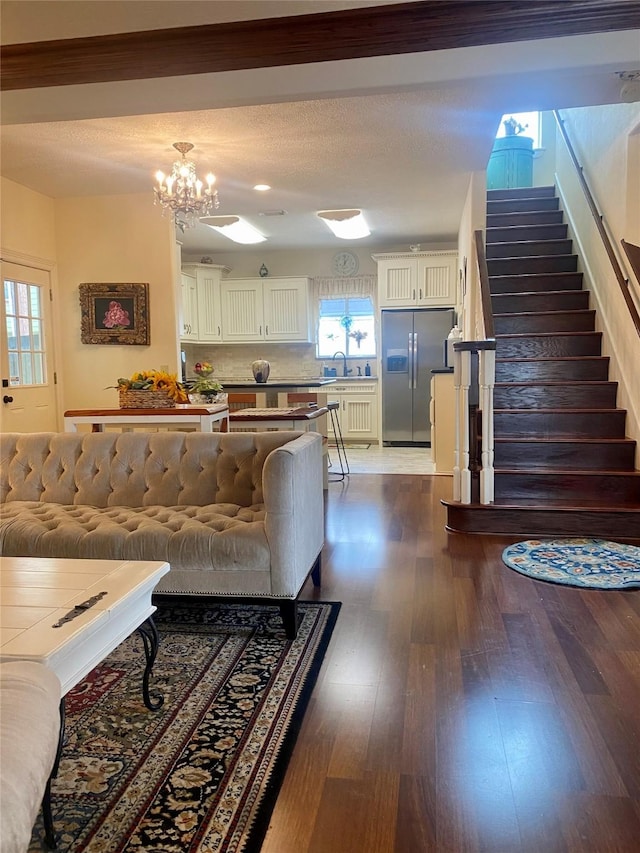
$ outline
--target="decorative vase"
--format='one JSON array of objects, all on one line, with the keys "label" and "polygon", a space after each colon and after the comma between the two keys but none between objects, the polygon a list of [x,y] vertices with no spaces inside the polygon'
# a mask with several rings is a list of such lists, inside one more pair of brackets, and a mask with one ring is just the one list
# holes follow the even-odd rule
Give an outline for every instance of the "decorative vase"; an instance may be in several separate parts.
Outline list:
[{"label": "decorative vase", "polygon": [[270,372],[270,364],[267,360],[259,359],[253,362],[251,366],[254,378],[257,383],[266,383]]}]

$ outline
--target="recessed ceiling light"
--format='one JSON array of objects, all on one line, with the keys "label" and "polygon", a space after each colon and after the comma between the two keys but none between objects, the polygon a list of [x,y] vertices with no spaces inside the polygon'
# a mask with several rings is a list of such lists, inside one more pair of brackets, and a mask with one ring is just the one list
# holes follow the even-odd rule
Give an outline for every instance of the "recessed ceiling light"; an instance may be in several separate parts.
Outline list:
[{"label": "recessed ceiling light", "polygon": [[332,210],[318,211],[317,214],[333,232],[338,238],[351,240],[363,238],[367,236],[371,233],[360,209],[348,209],[346,210]]},{"label": "recessed ceiling light", "polygon": [[271,189],[271,186],[266,184],[258,184],[254,186],[254,190],[261,192],[263,192],[267,191]]},{"label": "recessed ceiling light", "polygon": [[220,233],[224,236],[238,243],[247,244],[257,243],[265,241],[267,238],[254,228],[251,224],[237,216],[213,216],[200,218],[200,222],[212,228]]}]

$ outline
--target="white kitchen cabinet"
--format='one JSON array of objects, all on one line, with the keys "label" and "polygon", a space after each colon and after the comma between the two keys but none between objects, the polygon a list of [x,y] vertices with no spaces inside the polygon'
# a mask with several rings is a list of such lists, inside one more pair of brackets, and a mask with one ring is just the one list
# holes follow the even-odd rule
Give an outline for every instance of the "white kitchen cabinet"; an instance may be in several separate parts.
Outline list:
[{"label": "white kitchen cabinet", "polygon": [[230,270],[226,266],[194,263],[182,265],[182,275],[185,280],[182,290],[183,330],[181,339],[209,343],[222,341],[221,281],[223,275]]},{"label": "white kitchen cabinet", "polygon": [[[357,440],[378,441],[378,387],[376,382],[354,382],[352,383],[337,383],[326,387],[327,400],[338,402],[339,406],[336,412],[344,441],[350,441]],[[330,418],[328,422],[329,432],[332,436]]]},{"label": "white kitchen cabinet", "polygon": [[180,336],[182,340],[197,341],[198,337],[197,289],[195,276],[182,272],[181,276],[180,305]]},{"label": "white kitchen cabinet", "polygon": [[223,281],[221,287],[222,315],[222,339],[228,343],[242,343],[258,341],[284,342],[307,341],[311,339],[310,331],[309,279],[305,277],[238,279]]},{"label": "white kitchen cabinet", "polygon": [[430,307],[454,307],[456,303],[457,253],[450,251],[405,254],[395,253],[373,255],[378,267],[379,304],[381,308]]}]

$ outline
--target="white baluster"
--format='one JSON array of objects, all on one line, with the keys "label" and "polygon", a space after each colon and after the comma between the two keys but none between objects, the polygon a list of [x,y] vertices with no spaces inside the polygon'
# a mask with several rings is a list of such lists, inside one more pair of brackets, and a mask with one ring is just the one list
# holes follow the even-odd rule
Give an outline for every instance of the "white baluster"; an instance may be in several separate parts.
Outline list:
[{"label": "white baluster", "polygon": [[482,412],[482,438],[480,484],[480,503],[485,504],[493,503],[494,498],[494,420],[493,399],[495,380],[495,350],[482,350],[479,354],[479,371],[480,401]]},{"label": "white baluster", "polygon": [[471,363],[472,353],[464,350],[461,354],[460,377],[460,405],[459,420],[460,442],[460,499],[463,504],[471,504],[471,473],[469,465],[470,457],[469,412],[469,391],[471,380]]}]

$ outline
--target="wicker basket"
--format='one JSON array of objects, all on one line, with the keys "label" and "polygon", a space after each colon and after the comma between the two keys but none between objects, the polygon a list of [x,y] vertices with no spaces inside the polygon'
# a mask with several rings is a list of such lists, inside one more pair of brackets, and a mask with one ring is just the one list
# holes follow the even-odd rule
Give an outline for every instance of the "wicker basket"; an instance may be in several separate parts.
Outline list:
[{"label": "wicker basket", "polygon": [[142,390],[122,389],[119,389],[119,407],[127,409],[133,408],[150,409],[170,408],[175,407],[176,403],[169,395],[166,391],[150,390]]}]

